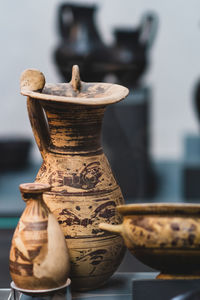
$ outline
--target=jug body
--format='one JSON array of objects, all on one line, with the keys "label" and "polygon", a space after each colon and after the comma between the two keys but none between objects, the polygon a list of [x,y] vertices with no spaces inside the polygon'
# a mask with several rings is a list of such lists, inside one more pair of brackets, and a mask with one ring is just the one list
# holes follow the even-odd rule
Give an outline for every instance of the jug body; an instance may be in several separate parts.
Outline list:
[{"label": "jug body", "polygon": [[[123,197],[120,188],[117,184],[110,167],[101,147],[101,127],[105,106],[94,106],[80,105],[68,103],[58,103],[51,101],[45,101],[39,100],[40,104],[45,113],[48,122],[49,134],[48,143],[43,147],[42,154],[44,160],[36,178],[36,182],[41,183],[47,183],[51,185],[51,191],[44,193],[44,201],[56,217],[64,233],[69,251],[71,262],[71,271],[72,285],[78,290],[86,290],[95,288],[103,284],[114,273],[121,262],[124,254],[124,244],[122,238],[115,234],[103,232],[98,226],[101,222],[107,222],[113,224],[117,224],[121,223],[121,217],[116,211],[116,206],[124,203]],[[29,112],[33,112],[37,101],[36,99],[28,99]],[[36,135],[37,141],[37,133],[34,129],[34,124],[33,115],[30,113],[33,129]]]}]

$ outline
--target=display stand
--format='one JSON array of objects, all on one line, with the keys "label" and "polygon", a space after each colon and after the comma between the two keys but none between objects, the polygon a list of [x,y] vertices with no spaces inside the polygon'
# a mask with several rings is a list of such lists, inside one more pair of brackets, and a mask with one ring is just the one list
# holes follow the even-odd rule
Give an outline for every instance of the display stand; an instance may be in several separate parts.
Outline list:
[{"label": "display stand", "polygon": [[151,300],[149,299],[156,300],[169,300],[174,297],[179,295],[196,289],[199,288],[200,284],[200,280],[161,280],[150,279],[146,280],[133,280],[133,284],[132,297],[133,300]]},{"label": "display stand", "polygon": [[115,105],[110,105],[107,109],[105,113],[103,125],[103,147],[110,163],[113,171],[120,186],[123,194],[126,199],[129,198],[141,199],[154,197],[155,191],[155,179],[151,164],[149,151],[150,145],[150,121],[151,99],[151,90],[147,87],[141,87],[130,91],[129,95],[125,100],[120,102]]},{"label": "display stand", "polygon": [[72,280],[68,279],[65,285],[62,286],[57,288],[45,290],[27,290],[18,288],[14,283],[15,282],[11,282],[11,288],[8,300],[51,300],[55,299],[60,300],[70,300],[72,299],[71,294],[71,288],[70,290],[71,281]]},{"label": "display stand", "polygon": [[183,171],[182,178],[183,194],[183,198],[187,200],[199,200],[200,198],[200,187],[199,183],[200,173],[200,139],[199,135],[196,135],[192,134],[194,135],[189,135],[185,137],[184,144],[184,152]]}]

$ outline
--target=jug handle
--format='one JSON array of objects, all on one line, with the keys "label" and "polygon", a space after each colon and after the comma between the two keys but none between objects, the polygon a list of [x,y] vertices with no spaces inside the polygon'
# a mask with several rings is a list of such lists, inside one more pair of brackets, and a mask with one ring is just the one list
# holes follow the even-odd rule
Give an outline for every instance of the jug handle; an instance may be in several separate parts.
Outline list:
[{"label": "jug handle", "polygon": [[31,125],[34,135],[36,142],[41,154],[42,158],[44,159],[49,150],[48,150],[50,142],[50,138],[48,126],[45,115],[44,111],[38,99],[34,99],[30,97],[27,97],[27,105],[29,117]]},{"label": "jug handle", "polygon": [[141,19],[140,32],[140,43],[145,46],[146,49],[152,48],[151,47],[153,43],[157,32],[158,26],[158,18],[156,14],[154,13],[147,13],[143,15]]}]

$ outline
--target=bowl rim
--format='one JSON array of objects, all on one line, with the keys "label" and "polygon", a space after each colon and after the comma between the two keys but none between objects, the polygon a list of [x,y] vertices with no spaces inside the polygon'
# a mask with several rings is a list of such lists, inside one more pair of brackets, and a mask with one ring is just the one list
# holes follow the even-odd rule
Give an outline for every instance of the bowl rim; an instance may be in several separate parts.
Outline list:
[{"label": "bowl rim", "polygon": [[199,215],[200,218],[200,204],[192,203],[137,203],[135,204],[129,204],[121,205],[117,206],[117,211],[123,215],[153,215]]}]

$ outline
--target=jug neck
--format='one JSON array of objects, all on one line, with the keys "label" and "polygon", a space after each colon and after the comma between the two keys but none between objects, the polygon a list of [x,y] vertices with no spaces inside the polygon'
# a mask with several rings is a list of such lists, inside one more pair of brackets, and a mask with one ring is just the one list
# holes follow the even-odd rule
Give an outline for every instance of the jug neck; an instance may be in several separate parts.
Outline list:
[{"label": "jug neck", "polygon": [[137,47],[138,47],[139,43],[139,31],[137,30],[125,30],[121,29],[123,30],[116,30],[115,32],[116,44],[119,46],[127,46],[132,48]]},{"label": "jug neck", "polygon": [[[103,44],[100,35],[96,27],[94,16],[94,15],[96,8],[94,7],[79,7],[73,6],[72,9],[74,20],[73,26],[72,26],[70,31],[69,38],[70,42],[75,43],[75,42],[78,44],[77,47],[79,46],[79,48],[84,41],[86,42],[84,43],[90,44],[90,47],[94,47],[94,44],[98,44],[98,46],[104,45]],[[87,44],[87,48],[85,45],[86,49],[89,47]]]},{"label": "jug neck", "polygon": [[70,8],[76,21],[82,20],[84,19],[88,20],[88,18],[91,19],[93,19],[93,16],[96,10],[96,7],[92,7],[80,6],[71,5],[71,7],[69,4],[69,10]]},{"label": "jug neck", "polygon": [[78,105],[67,103],[62,103],[48,102],[42,101],[42,105],[46,114],[49,130],[50,139],[49,150],[51,152],[62,154],[77,155],[81,155],[88,156],[102,153],[101,138],[101,133],[102,121],[105,110],[105,106],[96,106]]}]

